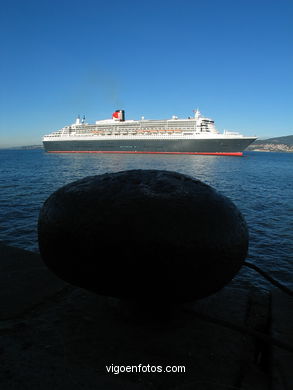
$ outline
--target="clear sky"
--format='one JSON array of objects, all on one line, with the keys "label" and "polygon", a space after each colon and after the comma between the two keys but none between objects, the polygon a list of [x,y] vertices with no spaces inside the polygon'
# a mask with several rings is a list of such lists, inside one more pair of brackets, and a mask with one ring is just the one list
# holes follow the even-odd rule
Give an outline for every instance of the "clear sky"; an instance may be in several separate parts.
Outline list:
[{"label": "clear sky", "polygon": [[164,119],[173,116],[186,117],[192,115],[192,110],[198,107],[204,115],[215,120],[216,127],[221,131],[225,129],[262,137],[280,136],[293,134],[293,89],[292,38],[293,0],[126,0],[122,1],[78,0],[1,0],[0,25],[1,52],[0,57],[0,146],[40,144],[43,135],[74,122],[76,116],[85,114],[88,122],[110,118],[114,109],[125,109],[127,119],[138,119],[143,115],[147,119]]}]

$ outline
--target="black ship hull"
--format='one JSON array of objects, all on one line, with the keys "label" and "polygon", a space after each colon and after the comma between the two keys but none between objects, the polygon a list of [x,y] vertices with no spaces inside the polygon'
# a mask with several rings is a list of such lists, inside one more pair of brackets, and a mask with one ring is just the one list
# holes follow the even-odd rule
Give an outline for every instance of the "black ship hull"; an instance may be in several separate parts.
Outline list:
[{"label": "black ship hull", "polygon": [[57,140],[43,141],[45,151],[53,153],[128,153],[146,153],[181,154],[208,154],[231,155],[241,155],[245,148],[255,140],[255,138],[250,138],[230,138],[208,139],[121,139],[113,140],[115,139],[83,140]]}]

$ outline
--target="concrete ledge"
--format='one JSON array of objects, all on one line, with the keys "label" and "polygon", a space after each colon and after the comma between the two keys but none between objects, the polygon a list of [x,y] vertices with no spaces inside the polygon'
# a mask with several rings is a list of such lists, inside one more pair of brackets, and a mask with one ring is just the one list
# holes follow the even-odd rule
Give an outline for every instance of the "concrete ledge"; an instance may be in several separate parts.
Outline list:
[{"label": "concrete ledge", "polygon": [[35,253],[12,247],[0,243],[0,296],[1,304],[0,319],[10,319],[18,316],[22,313],[34,306],[41,303],[45,298],[55,294],[67,285],[51,273],[43,263],[39,255]]},{"label": "concrete ledge", "polygon": [[[239,289],[231,284],[212,296],[188,305],[174,307],[172,311],[166,312],[164,306],[156,313],[127,305],[116,299],[102,297],[81,289],[67,286],[48,271],[37,254],[0,245],[1,263],[1,292],[0,299],[1,311],[0,332],[1,390],[27,389],[31,390],[72,389],[131,389],[209,390],[234,389],[249,390],[288,390],[292,388],[291,354],[269,342],[271,336],[284,342],[292,343],[292,301],[274,289],[271,294],[265,290]],[[117,375],[107,372],[106,366],[116,365],[185,366],[186,373],[126,373]]]},{"label": "concrete ledge", "polygon": [[[273,289],[272,294],[272,310],[271,331],[272,337],[289,346],[293,347],[293,297],[291,297],[277,289]],[[272,390],[293,390],[293,349],[291,352],[273,344],[271,348],[272,382]]]}]

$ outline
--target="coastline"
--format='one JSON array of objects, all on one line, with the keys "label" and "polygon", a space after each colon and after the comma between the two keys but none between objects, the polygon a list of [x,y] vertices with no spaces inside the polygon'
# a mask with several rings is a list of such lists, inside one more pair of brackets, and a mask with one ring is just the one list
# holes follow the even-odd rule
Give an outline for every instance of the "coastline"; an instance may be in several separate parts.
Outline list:
[{"label": "coastline", "polygon": [[267,144],[263,145],[252,145],[247,148],[246,151],[263,152],[274,152],[289,153],[293,153],[293,146],[288,146],[283,144],[279,144],[275,145],[276,144]]},{"label": "coastline", "polygon": [[254,141],[254,143],[248,146],[247,150],[250,151],[256,151],[277,152],[292,153],[293,151],[293,137],[291,134],[290,136],[286,136],[271,138],[266,139],[262,140],[258,140]]}]

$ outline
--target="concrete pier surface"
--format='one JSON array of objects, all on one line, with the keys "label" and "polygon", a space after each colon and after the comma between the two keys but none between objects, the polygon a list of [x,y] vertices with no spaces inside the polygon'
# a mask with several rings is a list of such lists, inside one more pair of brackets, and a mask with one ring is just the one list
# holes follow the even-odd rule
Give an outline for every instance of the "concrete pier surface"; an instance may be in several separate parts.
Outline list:
[{"label": "concrete pier surface", "polygon": [[[65,283],[53,275],[46,267],[38,254],[0,244],[0,386],[1,390],[15,390],[120,389],[229,390],[233,389],[250,390],[293,390],[293,299],[273,286],[270,291],[249,286],[245,289],[237,287],[233,282],[214,295],[192,303],[174,307],[167,312],[165,302],[159,304],[155,313],[147,308],[133,307],[116,299],[103,297]],[[117,370],[123,371],[127,368],[133,371],[116,374]],[[177,372],[163,372],[170,367]]]}]

